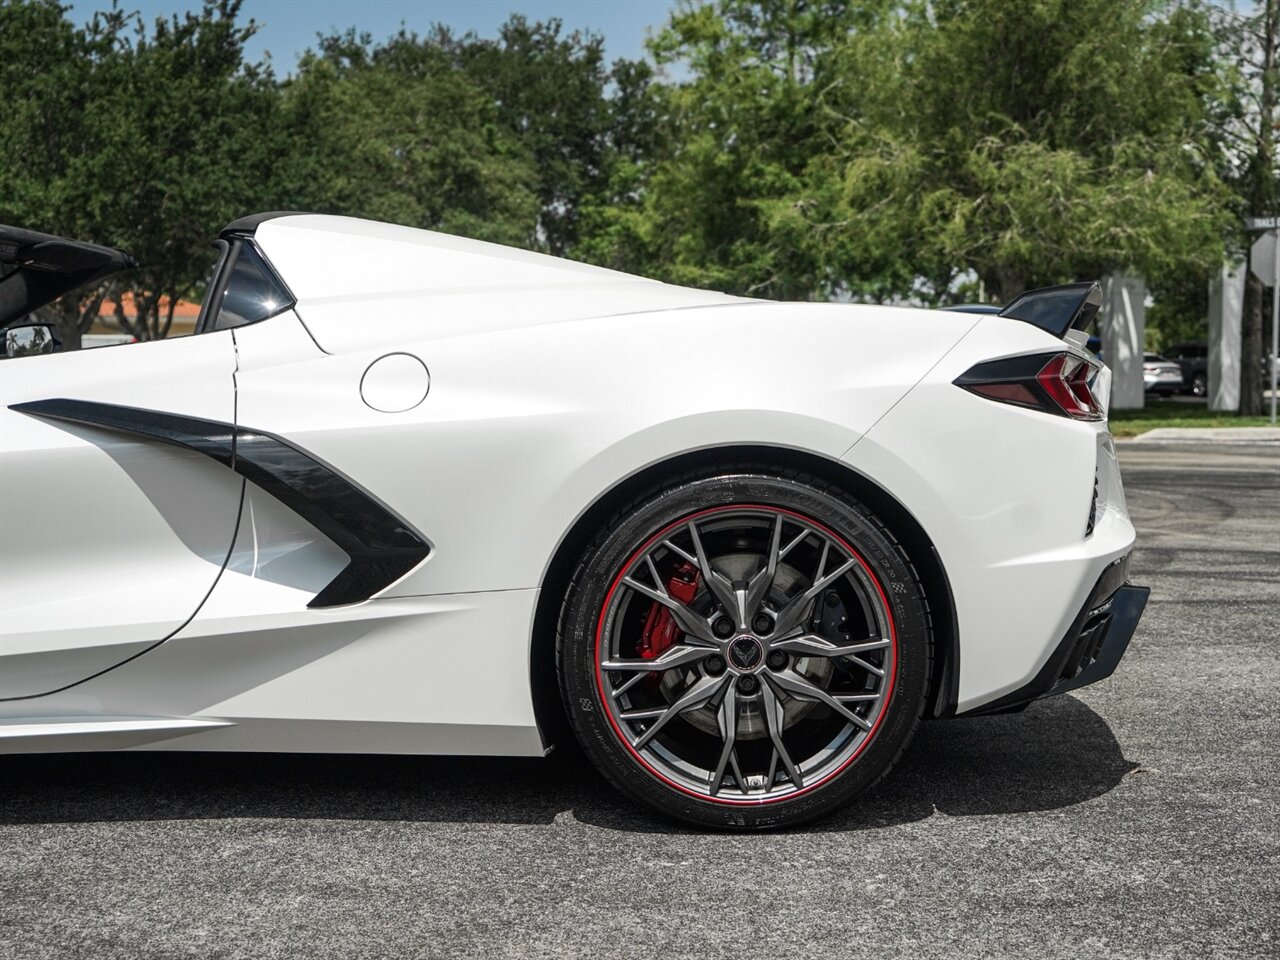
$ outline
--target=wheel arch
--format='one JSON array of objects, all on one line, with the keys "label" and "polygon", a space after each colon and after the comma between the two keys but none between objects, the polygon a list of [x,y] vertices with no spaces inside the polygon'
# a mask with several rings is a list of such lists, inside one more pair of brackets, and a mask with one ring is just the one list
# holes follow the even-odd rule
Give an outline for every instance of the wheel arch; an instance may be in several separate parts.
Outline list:
[{"label": "wheel arch", "polygon": [[664,475],[693,473],[722,467],[727,463],[801,470],[839,486],[872,509],[888,526],[903,547],[923,586],[934,651],[933,666],[927,697],[926,716],[953,716],[957,705],[960,652],[956,613],[950,582],[936,548],[919,521],[898,499],[874,480],[839,461],[806,451],[761,444],[741,444],[711,447],[683,453],[649,465],[613,485],[584,510],[558,544],[544,572],[532,623],[530,655],[531,686],[537,723],[547,747],[571,737],[559,690],[555,647],[557,625],[563,601],[579,557],[604,523]]}]

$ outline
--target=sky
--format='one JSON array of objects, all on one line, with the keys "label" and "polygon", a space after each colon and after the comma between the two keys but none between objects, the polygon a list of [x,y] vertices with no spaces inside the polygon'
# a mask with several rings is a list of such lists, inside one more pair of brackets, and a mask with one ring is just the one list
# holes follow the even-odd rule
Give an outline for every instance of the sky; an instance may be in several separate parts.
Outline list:
[{"label": "sky", "polygon": [[[240,16],[255,19],[261,28],[246,47],[251,62],[269,53],[277,74],[289,74],[302,51],[315,43],[317,33],[330,33],[354,26],[358,32],[370,32],[376,40],[384,40],[396,33],[402,23],[411,30],[423,34],[433,22],[445,24],[458,34],[473,31],[484,37],[496,37],[498,27],[513,13],[521,13],[531,20],[561,19],[567,31],[581,29],[599,32],[605,39],[606,64],[618,58],[635,59],[643,58],[645,37],[662,26],[677,0],[245,0]],[[177,12],[200,9],[201,0],[119,0],[121,8],[140,11],[148,21]],[[95,10],[110,10],[113,0],[64,0],[76,21],[88,21]],[[1257,0],[1235,0],[1234,7],[1244,13],[1253,10]],[[1232,7],[1232,0],[1212,0],[1220,6]]]},{"label": "sky", "polygon": [[[662,26],[675,0],[245,0],[241,12],[241,20],[254,19],[261,28],[247,46],[248,59],[256,60],[268,52],[277,73],[290,73],[300,53],[315,43],[317,33],[341,31],[353,26],[381,41],[397,32],[402,22],[409,29],[423,34],[433,22],[445,24],[458,34],[471,31],[485,37],[496,37],[498,27],[513,13],[523,13],[530,21],[561,18],[567,31],[586,28],[604,35],[606,62],[620,58],[637,59],[643,56],[646,34]],[[121,0],[120,5],[125,10],[139,10],[147,20],[201,7],[199,0]],[[113,0],[63,0],[71,9],[70,16],[78,22],[88,21],[96,10],[110,10]]]}]

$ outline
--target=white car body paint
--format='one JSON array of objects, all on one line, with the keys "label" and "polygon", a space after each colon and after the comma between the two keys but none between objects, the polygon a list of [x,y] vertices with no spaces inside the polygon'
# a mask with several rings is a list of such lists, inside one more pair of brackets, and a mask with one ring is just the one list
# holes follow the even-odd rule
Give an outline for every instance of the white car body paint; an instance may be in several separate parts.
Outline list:
[{"label": "white car body paint", "polygon": [[213,585],[226,557],[243,484],[240,478],[195,452],[147,443],[92,428],[52,424],[9,409],[11,405],[57,395],[148,408],[162,398],[167,410],[208,419],[233,421],[235,354],[230,331],[199,338],[136,344],[5,361],[0,371],[0,479],[0,698],[45,693],[112,666],[172,634],[194,614]]},{"label": "white car body paint", "polygon": [[[950,580],[961,634],[959,712],[970,710],[1020,687],[1035,675],[1086,600],[1102,569],[1131,550],[1135,536],[1125,508],[1113,446],[1104,423],[1045,417],[1041,412],[993,402],[957,389],[951,382],[968,368],[994,355],[1041,352],[1054,347],[1053,337],[1027,324],[998,317],[987,317],[845,456],[845,462],[894,493],[926,530],[937,549]],[[1099,477],[1101,511],[1092,536],[1084,537],[1096,470]]]},{"label": "white car body paint", "polygon": [[[184,339],[3,362],[3,520],[4,603],[0,631],[0,674],[27,678],[0,705],[0,749],[30,751],[101,748],[537,755],[546,748],[534,717],[530,661],[539,592],[558,548],[590,507],[628,477],[682,454],[733,445],[802,450],[859,472],[896,498],[934,542],[951,584],[959,626],[959,711],[975,709],[1026,683],[1047,659],[1107,563],[1128,552],[1133,540],[1105,423],[1083,423],[992,402],[951,384],[969,366],[994,357],[1074,348],[1025,323],[1002,318],[887,307],[763,302],[680,288],[580,264],[442,235],[334,217],[290,215],[262,222],[253,239],[296,297],[294,308],[252,325]],[[7,408],[13,403],[59,397],[131,406],[220,421],[284,438],[387,507],[430,544],[430,556],[364,602],[319,608],[307,605],[347,562],[345,553],[293,510],[216,462],[179,447],[39,420]],[[171,471],[176,485],[166,493],[121,467],[115,447],[127,447],[151,471]],[[107,491],[121,507],[103,526],[74,501],[89,489]],[[37,483],[33,469],[48,477],[38,516],[15,505]],[[1096,469],[1103,512],[1091,536],[1084,536]],[[72,554],[98,530],[112,546],[91,557]],[[100,726],[73,738],[51,732],[69,718]],[[66,449],[87,465],[64,477],[52,463]],[[392,356],[385,380],[361,387]]]}]

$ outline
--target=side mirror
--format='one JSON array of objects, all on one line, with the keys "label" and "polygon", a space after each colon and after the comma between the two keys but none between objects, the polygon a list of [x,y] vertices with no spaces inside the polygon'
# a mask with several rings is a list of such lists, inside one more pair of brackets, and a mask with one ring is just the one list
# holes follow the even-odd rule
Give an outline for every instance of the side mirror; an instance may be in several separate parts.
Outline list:
[{"label": "side mirror", "polygon": [[54,326],[46,324],[27,324],[9,327],[5,331],[5,357],[11,358],[54,353],[60,349],[62,342]]}]

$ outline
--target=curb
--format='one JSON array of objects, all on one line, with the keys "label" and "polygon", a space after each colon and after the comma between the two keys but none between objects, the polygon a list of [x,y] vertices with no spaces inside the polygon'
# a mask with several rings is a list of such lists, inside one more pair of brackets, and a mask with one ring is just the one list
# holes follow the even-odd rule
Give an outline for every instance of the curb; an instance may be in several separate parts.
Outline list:
[{"label": "curb", "polygon": [[1121,442],[1164,443],[1271,444],[1280,444],[1280,427],[1235,427],[1231,428],[1156,428]]}]

